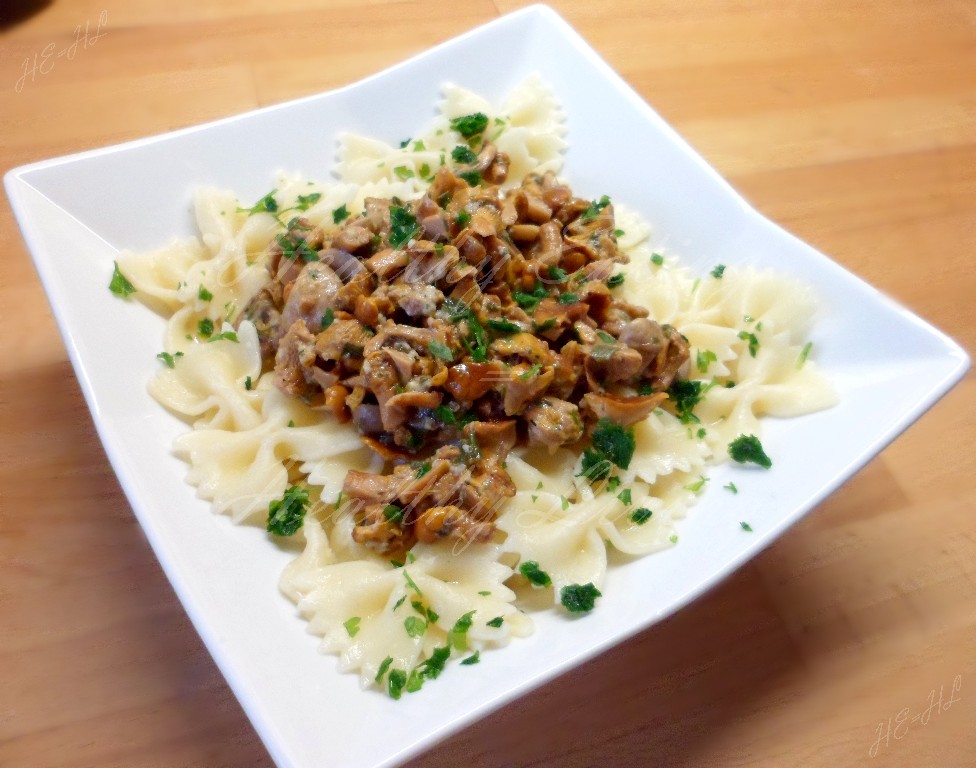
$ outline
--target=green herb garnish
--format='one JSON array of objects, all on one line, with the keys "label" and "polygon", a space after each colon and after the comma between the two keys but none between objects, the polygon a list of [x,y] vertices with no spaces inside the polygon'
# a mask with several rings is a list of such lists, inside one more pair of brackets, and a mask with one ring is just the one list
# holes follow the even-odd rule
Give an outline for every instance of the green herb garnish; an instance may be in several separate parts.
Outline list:
[{"label": "green herb garnish", "polygon": [[404,621],[404,627],[408,635],[413,638],[421,637],[427,631],[427,622],[415,616],[410,615]]},{"label": "green herb garnish", "polygon": [[583,585],[574,584],[563,587],[560,593],[560,601],[567,610],[574,613],[589,612],[594,608],[596,598],[601,596],[601,593],[591,582]]},{"label": "green herb garnish", "polygon": [[755,334],[747,331],[740,331],[737,337],[748,342],[748,350],[751,357],[756,357],[756,354],[760,345],[759,341]]},{"label": "green herb garnish", "polygon": [[454,356],[450,348],[442,342],[436,339],[431,339],[428,343],[428,349],[432,355],[449,363],[454,362]]},{"label": "green herb garnish", "polygon": [[601,418],[593,432],[591,444],[592,450],[583,451],[583,470],[580,475],[589,478],[591,482],[609,477],[614,464],[624,470],[628,468],[636,446],[633,432],[606,418]]},{"label": "green herb garnish", "polygon": [[390,245],[394,248],[399,248],[406,244],[420,232],[420,226],[416,217],[405,208],[400,206],[390,206],[390,214],[391,228],[389,239]]},{"label": "green herb garnish", "polygon": [[631,513],[629,517],[631,521],[638,525],[644,525],[652,517],[653,513],[650,509],[643,507],[636,509]]},{"label": "green herb garnish", "polygon": [[467,165],[473,164],[477,162],[477,156],[467,145],[456,145],[450,154],[455,163]]},{"label": "green herb garnish", "polygon": [[178,351],[178,352],[171,354],[163,351],[155,356],[162,361],[167,368],[175,368],[175,359],[179,357],[183,356],[183,352]]},{"label": "green herb garnish", "polygon": [[478,134],[483,132],[488,124],[488,119],[486,115],[480,112],[475,113],[451,119],[450,124],[451,128],[456,131],[465,138],[469,139]]},{"label": "green herb garnish", "polygon": [[299,486],[291,486],[284,493],[281,499],[270,502],[266,529],[276,536],[290,536],[297,532],[302,526],[309,499],[307,490]]},{"label": "green herb garnish", "polygon": [[361,618],[357,616],[348,619],[343,624],[350,638],[353,637],[359,632]]},{"label": "green herb garnish", "polygon": [[731,458],[738,463],[754,463],[764,468],[768,469],[772,466],[772,462],[765,452],[758,438],[754,435],[740,435],[728,445],[728,451]]},{"label": "green herb garnish", "polygon": [[539,563],[535,561],[525,561],[519,567],[520,573],[531,583],[535,586],[542,587],[549,587],[552,583],[549,574],[539,568]]},{"label": "green herb garnish", "polygon": [[128,279],[121,273],[117,261],[114,264],[113,274],[109,285],[109,289],[116,297],[125,298],[137,290]]},{"label": "green herb garnish", "polygon": [[600,213],[603,210],[611,204],[610,196],[604,195],[597,201],[593,201],[588,208],[584,210],[580,217],[580,221],[583,223],[588,223],[597,217]]}]

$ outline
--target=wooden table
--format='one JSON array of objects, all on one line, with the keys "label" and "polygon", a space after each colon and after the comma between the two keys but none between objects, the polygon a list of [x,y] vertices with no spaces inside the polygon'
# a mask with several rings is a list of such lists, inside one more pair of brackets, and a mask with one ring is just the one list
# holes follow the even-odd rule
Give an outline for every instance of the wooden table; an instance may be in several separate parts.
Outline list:
[{"label": "wooden table", "polygon": [[[976,764],[976,386],[972,373],[933,410],[783,538],[700,601],[585,666],[504,708],[411,763],[413,767],[467,766],[972,766]],[[971,353],[976,347],[976,4],[970,0],[626,0],[610,3],[557,0],[552,4],[604,57],[762,211],[959,340]],[[0,205],[0,403],[2,407],[2,509],[0,513],[0,765],[10,768],[270,766],[270,759],[187,619],[139,530],[100,447],[47,303],[8,207]],[[0,32],[0,168],[181,127],[345,84],[524,4],[516,0],[458,0],[449,4],[347,0],[64,0],[52,3],[7,1],[0,13],[28,15]],[[73,57],[43,58],[80,40]],[[946,708],[926,710],[941,691]]]}]

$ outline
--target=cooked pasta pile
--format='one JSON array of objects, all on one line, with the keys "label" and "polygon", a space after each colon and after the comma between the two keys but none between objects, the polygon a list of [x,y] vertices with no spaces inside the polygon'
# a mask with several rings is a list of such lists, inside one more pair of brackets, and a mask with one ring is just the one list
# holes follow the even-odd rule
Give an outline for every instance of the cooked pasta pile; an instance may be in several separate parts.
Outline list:
[{"label": "cooked pasta pile", "polygon": [[[117,272],[145,303],[168,318],[159,373],[148,384],[153,397],[193,427],[176,440],[175,451],[189,464],[187,479],[217,512],[282,535],[304,537],[304,551],[285,570],[280,585],[343,668],[398,697],[437,676],[452,657],[474,664],[482,651],[533,631],[524,598],[531,591],[547,590],[558,610],[591,611],[605,581],[608,548],[638,557],[675,544],[677,521],[703,490],[708,466],[746,449],[748,459],[769,464],[758,440],[761,416],[793,416],[833,405],[836,396],[812,360],[806,338],[816,305],[809,289],[779,274],[719,264],[706,275],[693,275],[671,256],[650,251],[648,225],[609,196],[575,202],[558,177],[565,147],[564,115],[544,83],[531,77],[497,108],[464,89],[449,85],[432,128],[396,146],[358,136],[342,137],[335,183],[281,176],[270,193],[250,207],[225,190],[198,190],[195,205],[200,235],[152,252],[121,254]],[[460,179],[497,189],[492,200],[515,200],[522,184],[554,190],[559,205],[533,220],[556,228],[556,252],[524,243],[534,256],[505,284],[493,287],[469,274],[463,303],[440,278],[404,299],[391,285],[375,288],[391,258],[404,266],[449,248],[463,266],[467,226],[490,226],[477,198]],[[489,469],[500,491],[484,514],[454,497],[413,509],[402,489],[371,497],[362,487],[394,478],[419,482],[441,460],[471,489],[490,457],[464,447],[499,424],[507,431]],[[331,277],[343,261],[373,287],[336,311],[313,292],[328,269],[330,297],[354,281]],[[465,400],[465,386],[443,387],[448,365],[489,368],[494,379]],[[386,366],[414,371],[415,379],[384,385],[368,352],[400,334]],[[536,243],[544,226],[513,213],[504,235]],[[601,237],[607,249],[587,256],[557,246],[573,227],[596,248]],[[536,338],[562,346],[562,358],[529,356]],[[547,388],[574,359],[587,376]],[[641,361],[634,338],[650,334],[661,344]],[[556,287],[533,283],[544,271]],[[547,321],[531,314],[547,301]]]}]

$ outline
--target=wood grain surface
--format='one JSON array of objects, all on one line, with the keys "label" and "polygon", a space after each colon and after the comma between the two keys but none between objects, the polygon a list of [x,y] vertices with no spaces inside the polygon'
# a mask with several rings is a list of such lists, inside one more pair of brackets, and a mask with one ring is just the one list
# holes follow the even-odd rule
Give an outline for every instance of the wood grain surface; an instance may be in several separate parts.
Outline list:
[{"label": "wood grain surface", "polygon": [[[972,373],[913,427],[786,535],[706,596],[666,621],[479,722],[410,763],[411,768],[531,766],[930,766],[962,768],[976,763],[976,385]],[[632,0],[610,3],[555,0],[552,4],[659,112],[764,213],[957,339],[972,354],[976,341],[976,4],[967,0]],[[101,448],[43,293],[8,206],[0,204],[0,456],[0,766],[7,768],[204,768],[272,765],[266,751],[195,633],[137,525]],[[0,169],[173,129],[346,84],[524,4],[516,0],[354,0],[73,0],[2,2],[0,19]],[[73,56],[44,58],[77,42]]]}]

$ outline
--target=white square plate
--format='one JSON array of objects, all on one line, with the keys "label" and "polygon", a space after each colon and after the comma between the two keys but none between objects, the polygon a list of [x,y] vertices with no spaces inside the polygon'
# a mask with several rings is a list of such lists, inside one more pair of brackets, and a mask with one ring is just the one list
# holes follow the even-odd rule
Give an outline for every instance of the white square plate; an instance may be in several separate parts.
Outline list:
[{"label": "white square plate", "polygon": [[[288,767],[394,765],[530,689],[638,632],[689,602],[752,557],[854,473],[946,392],[965,372],[969,360],[956,344],[817,252],[758,215],[708,166],[552,10],[537,6],[509,15],[350,87],[186,130],[15,169],[5,178],[6,188],[52,304],[101,438],[130,502],[179,597],[277,763]],[[840,391],[840,405],[815,415],[767,424],[763,445],[777,459],[774,471],[749,475],[749,494],[706,494],[682,524],[678,547],[611,569],[598,610],[572,622],[554,611],[536,616],[535,636],[484,655],[478,666],[457,668],[400,702],[359,688],[357,675],[337,673],[335,657],[321,655],[291,603],[276,588],[289,554],[270,545],[262,531],[216,518],[183,480],[187,468],[169,453],[173,438],[185,428],[150,398],[145,389],[162,343],[162,321],[139,303],[117,301],[106,288],[118,248],[146,249],[194,232],[190,189],[204,183],[234,190],[245,200],[261,197],[278,169],[328,179],[338,132],[349,130],[396,142],[425,128],[446,78],[497,101],[531,71],[542,74],[567,112],[570,144],[564,174],[581,196],[608,194],[638,211],[655,226],[656,241],[700,273],[719,263],[769,266],[809,281],[826,304],[813,338],[817,360]],[[724,466],[712,475],[713,489],[744,471]],[[737,522],[747,518],[756,532],[744,535]]]}]

